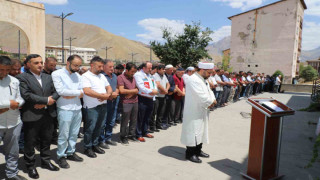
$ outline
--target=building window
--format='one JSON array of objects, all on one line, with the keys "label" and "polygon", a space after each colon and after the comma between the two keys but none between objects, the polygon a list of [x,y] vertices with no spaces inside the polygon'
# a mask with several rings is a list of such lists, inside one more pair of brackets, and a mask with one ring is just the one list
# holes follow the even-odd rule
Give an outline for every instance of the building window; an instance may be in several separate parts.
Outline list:
[{"label": "building window", "polygon": [[258,65],[255,65],[255,67],[258,67]]},{"label": "building window", "polygon": [[250,67],[250,65],[247,66]]}]

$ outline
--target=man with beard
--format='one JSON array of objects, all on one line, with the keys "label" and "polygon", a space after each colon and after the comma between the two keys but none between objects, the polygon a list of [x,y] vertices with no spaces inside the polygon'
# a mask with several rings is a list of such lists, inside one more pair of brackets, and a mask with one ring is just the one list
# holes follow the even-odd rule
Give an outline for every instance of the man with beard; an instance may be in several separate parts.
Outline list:
[{"label": "man with beard", "polygon": [[85,108],[84,112],[85,120],[84,145],[85,150],[84,152],[89,158],[94,158],[98,156],[94,153],[103,154],[106,152],[99,147],[99,137],[102,129],[105,123],[107,115],[107,101],[112,93],[112,89],[106,77],[102,74],[105,61],[101,58],[99,56],[95,56],[90,63],[90,70],[82,75],[82,79],[84,95],[83,99],[84,103],[83,107]]},{"label": "man with beard", "polygon": [[[129,63],[126,64],[126,70],[122,75],[118,76],[118,86],[120,94],[120,100],[122,107],[122,111],[123,117],[121,121],[120,132],[120,142],[125,145],[128,145],[128,139],[132,140],[132,141],[136,142],[138,141],[136,137],[136,127],[138,111],[138,97],[137,95],[139,91],[137,88],[136,83],[134,77],[133,77],[137,70],[137,68],[135,64],[129,62]],[[129,123],[129,128],[127,132],[127,129]]]},{"label": "man with beard", "polygon": [[77,138],[79,131],[81,123],[82,117],[81,108],[81,104],[80,100],[83,96],[82,84],[81,77],[78,72],[82,64],[82,58],[77,55],[72,55],[67,59],[67,63],[66,67],[55,71],[52,73],[52,77],[56,90],[60,97],[57,101],[57,107],[59,127],[58,147],[57,152],[58,163],[61,168],[68,168],[70,167],[66,160],[67,159],[78,162],[80,162],[84,160],[75,153],[75,146],[77,142]]},{"label": "man with beard", "polygon": [[167,78],[170,85],[170,87],[168,91],[168,95],[167,93],[165,97],[166,104],[165,113],[164,111],[164,116],[162,124],[163,126],[158,129],[166,129],[172,125],[176,125],[172,122],[173,120],[173,111],[171,107],[171,103],[173,100],[173,93],[177,92],[176,91],[175,84],[173,77],[173,69],[174,67],[170,64],[165,66],[165,75]]},{"label": "man with beard", "polygon": [[186,91],[184,113],[182,128],[181,139],[181,143],[187,146],[186,155],[186,159],[196,163],[201,163],[202,161],[198,158],[200,157],[208,158],[210,156],[202,151],[202,143],[209,143],[208,134],[208,124],[210,108],[214,106],[216,102],[214,94],[211,90],[209,85],[206,81],[210,76],[212,72],[214,67],[214,63],[205,63],[199,62],[197,72],[192,75],[189,79],[186,85]]},{"label": "man with beard", "polygon": [[56,116],[56,108],[55,103],[59,96],[55,89],[51,76],[44,73],[42,73],[43,67],[43,62],[41,56],[36,54],[31,54],[26,58],[28,69],[30,70],[17,76],[20,81],[20,89],[22,98],[26,101],[22,109],[22,118],[24,125],[24,138],[25,142],[24,153],[24,158],[28,171],[29,178],[39,179],[39,175],[35,167],[35,150],[34,150],[36,142],[39,138],[41,163],[41,167],[53,171],[59,171],[59,168],[50,162],[50,143],[52,138],[53,126],[53,120]]}]

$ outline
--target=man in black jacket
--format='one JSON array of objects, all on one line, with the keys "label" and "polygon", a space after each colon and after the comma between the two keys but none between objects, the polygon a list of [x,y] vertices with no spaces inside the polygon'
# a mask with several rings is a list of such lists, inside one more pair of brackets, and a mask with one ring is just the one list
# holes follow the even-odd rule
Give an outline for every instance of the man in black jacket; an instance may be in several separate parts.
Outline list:
[{"label": "man in black jacket", "polygon": [[55,90],[51,76],[40,72],[43,70],[43,62],[41,56],[36,54],[31,54],[26,59],[29,70],[26,72],[17,76],[20,82],[20,89],[22,98],[26,101],[22,109],[22,120],[24,124],[25,141],[24,156],[25,161],[28,171],[29,178],[39,179],[39,175],[35,167],[35,154],[34,147],[38,137],[40,140],[40,147],[41,167],[53,171],[57,171],[60,169],[50,162],[50,144],[52,136],[53,126],[53,118],[56,117],[56,112],[55,103],[59,96]]}]

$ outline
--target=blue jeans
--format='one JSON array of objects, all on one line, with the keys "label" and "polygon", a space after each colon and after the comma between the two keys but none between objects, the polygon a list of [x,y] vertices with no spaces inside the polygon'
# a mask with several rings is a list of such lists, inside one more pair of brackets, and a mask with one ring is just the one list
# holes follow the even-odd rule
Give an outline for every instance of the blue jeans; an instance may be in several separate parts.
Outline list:
[{"label": "blue jeans", "polygon": [[99,137],[99,142],[103,142],[107,140],[111,140],[112,132],[113,128],[115,124],[116,116],[117,112],[116,109],[118,102],[117,104],[117,99],[116,99],[112,101],[107,100],[107,115],[105,123],[101,131],[100,138]]},{"label": "blue jeans", "polygon": [[102,104],[93,108],[85,108],[84,111],[84,115],[86,123],[85,124],[84,141],[84,145],[85,149],[93,148],[91,147],[93,146],[97,146],[99,142],[99,137],[104,124],[105,124],[106,119],[107,115],[107,104]]},{"label": "blue jeans", "polygon": [[58,145],[57,154],[57,158],[59,159],[62,157],[66,157],[67,155],[71,155],[75,152],[75,148],[80,127],[82,118],[81,109],[79,110],[66,110],[58,108],[57,107],[59,127]]}]

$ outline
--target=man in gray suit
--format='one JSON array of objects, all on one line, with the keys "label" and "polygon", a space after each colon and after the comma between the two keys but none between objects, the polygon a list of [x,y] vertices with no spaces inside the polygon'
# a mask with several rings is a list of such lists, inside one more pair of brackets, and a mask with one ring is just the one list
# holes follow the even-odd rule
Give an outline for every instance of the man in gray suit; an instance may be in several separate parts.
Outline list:
[{"label": "man in gray suit", "polygon": [[55,89],[51,76],[40,72],[43,70],[43,62],[41,56],[36,54],[31,54],[26,59],[29,70],[26,72],[17,76],[20,81],[20,89],[22,98],[26,101],[22,109],[22,120],[24,124],[24,133],[25,140],[24,157],[28,172],[30,178],[38,179],[39,175],[35,167],[35,154],[34,147],[38,137],[40,140],[40,147],[41,167],[53,171],[57,171],[60,169],[50,162],[50,144],[52,136],[53,126],[53,118],[57,116],[55,105],[54,105],[59,96]]}]

